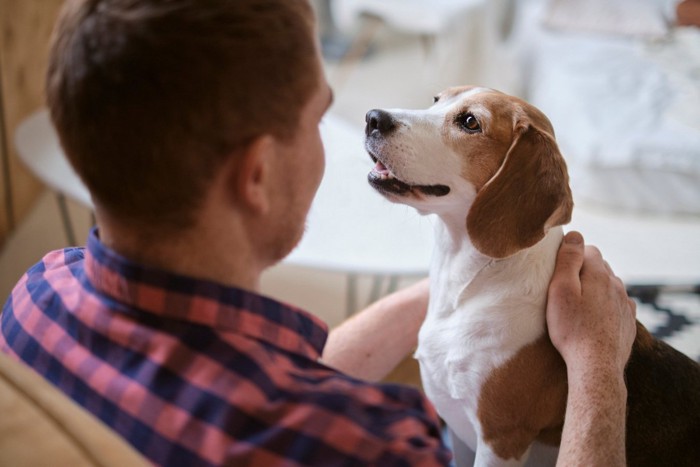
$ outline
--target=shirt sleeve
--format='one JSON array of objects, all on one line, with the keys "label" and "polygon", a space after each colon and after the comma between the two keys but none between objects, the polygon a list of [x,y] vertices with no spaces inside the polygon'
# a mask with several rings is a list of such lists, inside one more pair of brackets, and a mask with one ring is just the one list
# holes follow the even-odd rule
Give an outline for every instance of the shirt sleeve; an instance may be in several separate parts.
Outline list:
[{"label": "shirt sleeve", "polygon": [[[434,409],[421,392],[411,387],[399,385],[366,383],[339,375],[318,379],[307,374],[308,381],[292,393],[287,389],[277,403],[266,405],[264,413],[259,410],[255,415],[256,420],[268,423],[258,431],[246,430],[254,441],[233,445],[230,460],[235,463],[248,462],[255,464],[278,464],[313,466],[352,465],[361,466],[448,466],[453,456],[443,441],[439,419]],[[243,453],[246,445],[251,449]]]}]

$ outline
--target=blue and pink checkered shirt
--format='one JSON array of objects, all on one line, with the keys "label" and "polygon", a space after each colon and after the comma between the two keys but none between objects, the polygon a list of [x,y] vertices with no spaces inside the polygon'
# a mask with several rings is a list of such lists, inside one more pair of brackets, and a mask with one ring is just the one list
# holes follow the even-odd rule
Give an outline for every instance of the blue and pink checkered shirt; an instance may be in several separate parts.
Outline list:
[{"label": "blue and pink checkered shirt", "polygon": [[445,465],[451,456],[441,440],[436,413],[418,391],[405,386],[365,383],[318,363],[328,333],[324,324],[307,313],[253,293],[138,265],[103,246],[94,229],[85,248],[69,248],[48,254],[22,277],[5,305],[1,318],[0,349],[19,358],[129,441],[155,464],[164,465]]}]

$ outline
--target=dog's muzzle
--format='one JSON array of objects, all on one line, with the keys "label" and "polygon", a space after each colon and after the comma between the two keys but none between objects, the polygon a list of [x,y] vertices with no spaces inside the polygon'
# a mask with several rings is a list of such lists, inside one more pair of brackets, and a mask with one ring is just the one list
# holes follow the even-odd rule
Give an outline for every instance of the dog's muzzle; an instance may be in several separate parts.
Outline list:
[{"label": "dog's muzzle", "polygon": [[368,175],[369,184],[384,195],[408,195],[417,191],[425,195],[440,197],[449,194],[450,190],[448,186],[438,184],[434,185],[413,185],[398,179],[382,159],[381,154],[374,150],[377,142],[384,139],[396,130],[397,124],[390,113],[379,109],[369,110],[366,116],[366,125],[365,130],[366,138],[365,145],[368,152],[375,165]]}]

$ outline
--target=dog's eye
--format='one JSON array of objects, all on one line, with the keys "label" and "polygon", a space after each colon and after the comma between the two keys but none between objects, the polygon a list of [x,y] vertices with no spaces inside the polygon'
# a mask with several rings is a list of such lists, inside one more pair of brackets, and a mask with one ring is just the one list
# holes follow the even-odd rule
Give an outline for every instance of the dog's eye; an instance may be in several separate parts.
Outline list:
[{"label": "dog's eye", "polygon": [[433,99],[433,103],[436,103],[440,100],[440,96],[434,96]]},{"label": "dog's eye", "polygon": [[479,123],[475,116],[470,113],[466,113],[459,116],[457,119],[458,124],[465,130],[469,132],[478,132],[482,130]]}]

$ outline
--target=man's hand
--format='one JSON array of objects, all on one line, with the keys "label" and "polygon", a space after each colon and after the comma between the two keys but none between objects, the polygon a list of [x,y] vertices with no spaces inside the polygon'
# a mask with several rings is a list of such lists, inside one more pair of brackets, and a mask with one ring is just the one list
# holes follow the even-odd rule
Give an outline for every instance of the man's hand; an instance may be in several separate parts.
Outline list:
[{"label": "man's hand", "polygon": [[559,251],[555,271],[548,290],[547,321],[551,340],[562,355],[570,371],[581,366],[597,366],[611,363],[621,372],[626,365],[636,333],[636,305],[627,295],[623,283],[612,271],[597,248],[584,245],[582,236],[577,232],[569,232],[563,241]]},{"label": "man's hand", "polygon": [[625,442],[627,392],[624,380],[624,371],[636,333],[636,305],[627,295],[622,281],[616,277],[595,247],[584,247],[582,235],[572,231],[565,238],[560,248],[548,295],[547,320],[551,340],[566,361],[568,377],[568,393],[566,414],[557,466],[591,466],[621,467],[626,465]]}]

